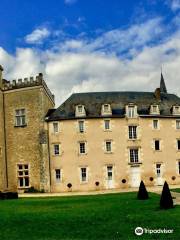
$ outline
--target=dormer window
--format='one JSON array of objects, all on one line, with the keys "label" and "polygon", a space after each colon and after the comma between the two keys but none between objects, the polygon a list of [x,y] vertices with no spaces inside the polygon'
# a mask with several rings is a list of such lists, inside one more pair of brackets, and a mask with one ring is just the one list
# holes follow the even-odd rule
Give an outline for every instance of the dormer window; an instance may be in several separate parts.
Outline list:
[{"label": "dormer window", "polygon": [[176,115],[180,115],[180,106],[173,106],[173,114]]},{"label": "dormer window", "polygon": [[152,106],[151,104],[150,110],[150,114],[160,114],[159,107],[158,105],[153,104]]},{"label": "dormer window", "polygon": [[84,105],[78,105],[76,106],[75,115],[77,117],[82,117],[86,116],[86,113]]},{"label": "dormer window", "polygon": [[103,106],[102,104],[101,115],[112,115],[112,112],[110,104],[104,104]]},{"label": "dormer window", "polygon": [[137,116],[137,106],[132,104],[128,104],[130,105],[126,106],[126,116],[129,118],[136,118]]}]

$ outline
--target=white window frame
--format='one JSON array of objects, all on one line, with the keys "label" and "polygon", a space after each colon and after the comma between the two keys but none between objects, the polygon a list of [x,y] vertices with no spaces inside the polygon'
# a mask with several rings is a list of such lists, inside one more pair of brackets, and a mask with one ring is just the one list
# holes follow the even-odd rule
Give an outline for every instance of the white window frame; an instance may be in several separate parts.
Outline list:
[{"label": "white window frame", "polygon": [[[87,183],[88,181],[88,168],[86,167],[80,167],[80,182],[83,183]],[[81,171],[85,169],[85,172]]]},{"label": "white window frame", "polygon": [[[23,163],[24,164],[20,163],[18,164],[17,165],[17,172],[18,184],[18,188],[29,188],[30,186],[30,171],[29,164]],[[23,181],[23,186],[20,186],[20,179],[24,179],[21,181]],[[28,185],[26,185],[26,181],[25,179],[28,179]],[[25,173],[28,172],[28,174]],[[21,165],[21,169],[20,167]]]},{"label": "white window frame", "polygon": [[[111,120],[109,119],[104,119],[104,130],[107,131],[111,130]],[[106,125],[107,121],[108,123],[108,125]],[[107,127],[108,126],[108,129]]]},{"label": "white window frame", "polygon": [[136,105],[132,103],[132,105],[130,102],[130,104],[126,106],[126,117],[129,118],[137,118],[138,114],[137,113],[137,106]]},{"label": "white window frame", "polygon": [[130,148],[129,151],[129,162],[132,163],[139,163],[140,162],[139,159],[139,148]]},{"label": "white window frame", "polygon": [[[53,146],[53,152],[54,156],[59,156],[60,154],[60,144],[58,143],[54,143]],[[55,148],[58,147],[58,149]]]},{"label": "white window frame", "polygon": [[20,108],[22,109],[16,109],[15,112],[15,126],[18,126],[16,127],[21,126],[26,126],[27,125],[26,122],[26,109],[24,108]]},{"label": "white window frame", "polygon": [[180,119],[176,119],[176,130],[180,130]]},{"label": "white window frame", "polygon": [[109,104],[103,104],[101,108],[101,115],[104,116],[108,115],[112,115],[111,105]]},{"label": "white window frame", "polygon": [[133,140],[137,139],[137,126],[133,125],[129,125],[128,128],[128,134],[129,140]]},{"label": "white window frame", "polygon": [[180,106],[176,105],[174,106],[173,107],[173,115],[180,115]]},{"label": "white window frame", "polygon": [[161,169],[162,165],[161,163],[156,163],[156,175],[157,177],[161,177],[162,175]]},{"label": "white window frame", "polygon": [[61,181],[62,176],[62,172],[60,168],[56,169],[55,170],[55,177],[56,183],[60,183]]},{"label": "white window frame", "polygon": [[[105,152],[108,153],[112,153],[112,140],[105,140]],[[110,143],[110,144],[109,145],[109,143]],[[109,147],[110,147],[110,148],[109,149]]]},{"label": "white window frame", "polygon": [[85,131],[85,121],[83,120],[79,120],[78,123],[78,129],[79,133],[84,133]]},{"label": "white window frame", "polygon": [[159,105],[155,104],[152,104],[150,108],[150,114],[159,115],[160,114]]},{"label": "white window frame", "polygon": [[106,171],[107,169],[107,180],[113,180],[113,165],[108,165]]},{"label": "white window frame", "polygon": [[[153,119],[152,122],[152,126],[153,130],[159,130],[159,120],[157,119]],[[157,125],[155,127],[155,123],[156,121]]]},{"label": "white window frame", "polygon": [[83,105],[76,105],[75,110],[75,116],[78,117],[82,117],[86,116],[85,106]]},{"label": "white window frame", "polygon": [[[87,143],[84,141],[80,141],[79,144],[79,154],[82,155],[87,154]],[[84,144],[84,150],[82,153],[82,149],[81,144]]]},{"label": "white window frame", "polygon": [[[57,122],[53,122],[52,126],[53,124],[53,132],[54,134],[59,133],[59,123]],[[55,126],[56,126],[56,127],[55,128]]]}]

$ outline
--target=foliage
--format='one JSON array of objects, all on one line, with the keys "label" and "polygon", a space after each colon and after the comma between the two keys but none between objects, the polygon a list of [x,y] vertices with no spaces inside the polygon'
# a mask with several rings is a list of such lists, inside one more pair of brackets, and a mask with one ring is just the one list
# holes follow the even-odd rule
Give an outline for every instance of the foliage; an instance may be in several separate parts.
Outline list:
[{"label": "foliage", "polygon": [[145,200],[149,198],[148,193],[145,186],[143,181],[141,181],[139,188],[138,195],[137,193],[137,198],[140,200]]},{"label": "foliage", "polygon": [[165,181],[162,192],[160,202],[160,208],[162,209],[166,209],[173,208],[173,200],[170,192],[169,187],[166,181]]}]

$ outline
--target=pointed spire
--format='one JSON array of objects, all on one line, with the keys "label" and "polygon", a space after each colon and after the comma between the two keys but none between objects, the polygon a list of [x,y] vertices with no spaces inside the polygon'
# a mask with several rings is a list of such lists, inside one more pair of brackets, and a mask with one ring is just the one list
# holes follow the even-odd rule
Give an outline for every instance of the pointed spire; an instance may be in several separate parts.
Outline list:
[{"label": "pointed spire", "polygon": [[163,93],[167,93],[167,91],[164,79],[162,72],[162,67],[161,69],[161,74],[160,87],[160,92]]}]

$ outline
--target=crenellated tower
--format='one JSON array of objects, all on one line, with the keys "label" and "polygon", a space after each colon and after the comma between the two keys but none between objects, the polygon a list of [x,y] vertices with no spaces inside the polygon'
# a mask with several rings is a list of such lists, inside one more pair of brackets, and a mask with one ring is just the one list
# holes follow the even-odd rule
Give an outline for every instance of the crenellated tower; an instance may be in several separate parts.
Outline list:
[{"label": "crenellated tower", "polygon": [[[0,88],[0,108],[1,114],[0,125],[2,134],[1,135],[0,145],[4,154],[2,155],[4,159],[1,159],[1,163],[0,167],[4,176],[0,178],[5,178],[5,188],[12,190],[24,191],[26,188],[33,187],[39,190],[50,191],[49,162],[49,155],[47,131],[47,124],[45,121],[45,116],[48,110],[54,107],[54,96],[47,86],[43,78],[43,74],[41,73],[33,79],[33,77],[15,80],[10,81],[2,78],[2,68],[1,66],[0,77],[1,75]],[[6,166],[1,167],[2,163]]]}]

